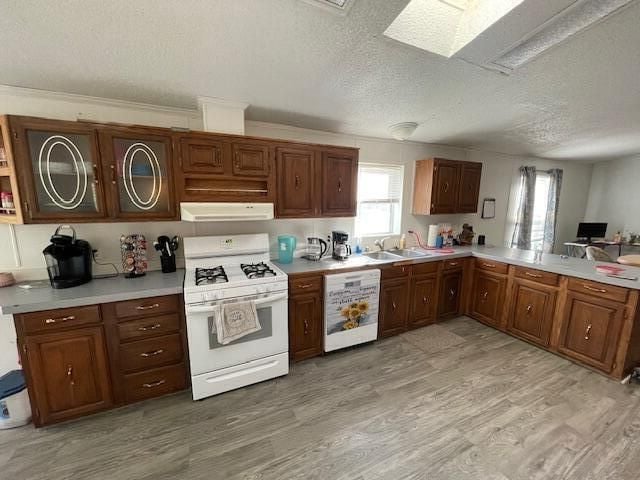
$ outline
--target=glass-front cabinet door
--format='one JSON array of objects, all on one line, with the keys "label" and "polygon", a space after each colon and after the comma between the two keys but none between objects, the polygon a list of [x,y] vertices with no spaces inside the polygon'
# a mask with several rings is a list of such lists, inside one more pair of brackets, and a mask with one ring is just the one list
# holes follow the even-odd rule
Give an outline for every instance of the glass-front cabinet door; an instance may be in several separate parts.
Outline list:
[{"label": "glass-front cabinet door", "polygon": [[162,131],[155,134],[153,129],[141,129],[137,131],[127,128],[126,132],[115,129],[107,129],[100,132],[100,145],[103,156],[103,170],[108,193],[109,205],[113,215],[119,218],[154,219],[173,219],[176,215],[172,177],[172,140],[170,135]]},{"label": "glass-front cabinet door", "polygon": [[106,212],[100,172],[100,161],[97,146],[97,136],[94,128],[73,122],[41,120],[24,117],[13,117],[11,123],[12,132],[19,158],[19,172],[20,182],[24,186],[23,205],[23,214],[26,219],[33,221],[75,220],[80,221],[96,220],[106,217]]}]

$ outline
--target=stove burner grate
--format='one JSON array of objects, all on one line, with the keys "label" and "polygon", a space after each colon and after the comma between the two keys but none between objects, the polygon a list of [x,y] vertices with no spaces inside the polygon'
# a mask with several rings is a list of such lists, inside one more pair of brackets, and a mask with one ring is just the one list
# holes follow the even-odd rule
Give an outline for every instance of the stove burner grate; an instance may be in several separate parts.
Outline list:
[{"label": "stove burner grate", "polygon": [[221,265],[213,268],[196,268],[195,275],[195,282],[198,286],[202,285],[206,285],[220,283],[224,283],[228,282],[228,278],[224,269]]},{"label": "stove burner grate", "polygon": [[241,264],[241,269],[249,279],[269,277],[276,276],[276,272],[271,269],[268,265],[262,262],[255,264]]}]

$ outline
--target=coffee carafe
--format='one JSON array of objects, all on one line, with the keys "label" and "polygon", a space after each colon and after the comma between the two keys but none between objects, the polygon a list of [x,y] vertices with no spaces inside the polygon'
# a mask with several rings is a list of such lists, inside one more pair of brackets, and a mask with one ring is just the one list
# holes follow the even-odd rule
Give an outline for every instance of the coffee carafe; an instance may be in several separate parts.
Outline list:
[{"label": "coffee carafe", "polygon": [[348,243],[348,234],[343,231],[332,231],[332,257],[337,260],[345,260],[352,254],[351,247]]},{"label": "coffee carafe", "polygon": [[316,237],[307,237],[307,251],[303,258],[313,261],[318,261],[324,256],[328,249],[328,245],[325,241],[320,238]]}]

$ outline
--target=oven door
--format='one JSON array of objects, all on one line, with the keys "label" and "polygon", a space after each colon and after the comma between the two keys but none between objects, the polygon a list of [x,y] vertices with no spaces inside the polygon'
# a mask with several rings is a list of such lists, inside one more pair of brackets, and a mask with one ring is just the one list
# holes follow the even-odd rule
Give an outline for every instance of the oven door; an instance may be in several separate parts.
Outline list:
[{"label": "oven door", "polygon": [[277,354],[288,352],[288,292],[281,292],[258,298],[253,297],[245,298],[238,298],[231,300],[237,302],[255,300],[261,330],[245,336],[226,345],[218,343],[214,325],[214,318],[221,310],[221,306],[231,301],[212,302],[200,304],[185,305],[191,373],[194,376]]}]

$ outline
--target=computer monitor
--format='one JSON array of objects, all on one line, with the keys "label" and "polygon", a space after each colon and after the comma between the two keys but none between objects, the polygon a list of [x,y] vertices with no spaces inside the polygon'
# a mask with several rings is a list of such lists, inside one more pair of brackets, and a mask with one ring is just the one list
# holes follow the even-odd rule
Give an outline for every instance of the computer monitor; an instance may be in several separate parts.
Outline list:
[{"label": "computer monitor", "polygon": [[585,239],[590,242],[593,238],[605,238],[608,224],[606,223],[598,223],[592,222],[590,223],[579,223],[577,235],[578,239]]}]

